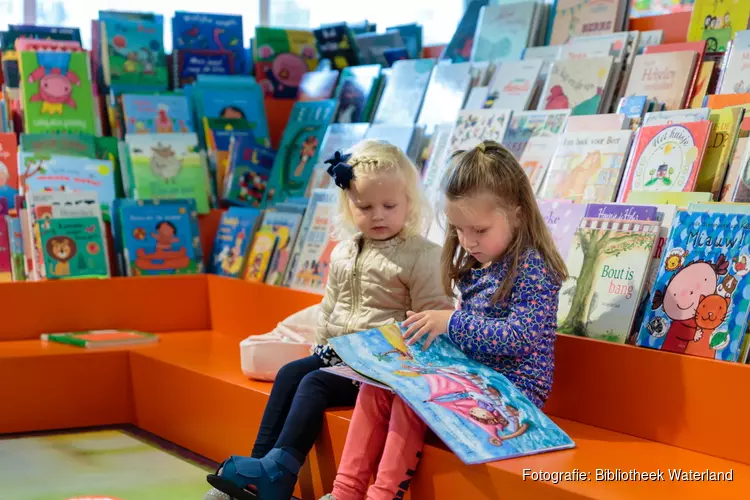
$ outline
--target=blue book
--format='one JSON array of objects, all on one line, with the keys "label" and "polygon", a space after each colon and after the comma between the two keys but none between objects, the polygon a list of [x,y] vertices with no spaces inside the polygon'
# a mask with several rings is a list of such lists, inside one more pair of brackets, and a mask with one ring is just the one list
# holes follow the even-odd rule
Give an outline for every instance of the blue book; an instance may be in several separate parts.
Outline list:
[{"label": "blue book", "polygon": [[336,100],[325,100],[314,102],[298,102],[294,105],[282,137],[280,146],[274,162],[262,207],[267,207],[274,203],[285,201],[288,197],[295,197],[304,196],[309,181],[318,158],[319,148],[328,126],[332,121],[336,104]]},{"label": "blue book", "polygon": [[262,213],[258,208],[232,207],[223,213],[220,222],[215,238],[211,260],[209,264],[209,272],[222,276],[239,278],[242,274],[251,242]]},{"label": "blue book", "polygon": [[747,277],[750,267],[750,215],[714,212],[688,212],[678,212],[668,239],[649,300],[650,307],[646,314],[636,341],[637,345],[667,351],[727,361],[738,361],[747,327],[750,304],[750,281]]},{"label": "blue book", "polygon": [[121,273],[128,276],[202,273],[204,265],[196,208],[194,200],[160,200],[162,201],[117,199],[115,203],[113,231],[119,254]]},{"label": "blue book", "polygon": [[426,351],[422,351],[422,341],[408,347],[401,336],[405,330],[397,323],[378,328],[342,336],[329,340],[339,357],[350,367],[361,375],[389,387],[405,401],[459,458],[466,464],[476,464],[575,447],[575,442],[531,402],[502,374],[469,358],[453,345],[445,335],[438,337]]},{"label": "blue book", "polygon": [[234,63],[233,73],[242,74],[245,70],[243,23],[242,16],[238,15],[232,15],[176,11],[172,20],[172,26],[173,48],[178,50],[187,49],[212,50],[231,51],[234,55]]},{"label": "blue book", "polygon": [[253,137],[247,136],[237,138],[231,148],[223,193],[223,201],[233,205],[253,207],[261,207],[265,194],[276,155],[275,150],[258,145]]}]

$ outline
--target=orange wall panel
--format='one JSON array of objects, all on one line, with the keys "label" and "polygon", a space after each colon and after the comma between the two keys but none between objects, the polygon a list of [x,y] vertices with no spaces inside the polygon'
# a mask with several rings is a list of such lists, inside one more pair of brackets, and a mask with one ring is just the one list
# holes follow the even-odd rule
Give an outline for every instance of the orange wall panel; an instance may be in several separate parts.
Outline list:
[{"label": "orange wall panel", "polygon": [[320,302],[323,296],[294,291],[283,287],[249,283],[239,279],[214,276],[209,276],[210,303],[213,331],[242,337],[269,332],[283,319],[295,312]]},{"label": "orange wall panel", "polygon": [[72,280],[52,280],[44,282],[25,282],[0,284],[0,301],[3,305],[4,314],[0,327],[0,341],[9,340],[38,339],[40,334],[54,332],[112,328],[133,329],[153,332],[210,329],[211,322],[208,304],[208,290],[205,276],[199,275],[184,276],[132,277],[123,278]]},{"label": "orange wall panel", "polygon": [[41,342],[32,345],[28,342],[3,342],[0,357],[0,404],[3,409],[0,413],[0,434],[131,423],[134,418],[134,408],[130,380],[129,353],[125,351],[89,352],[70,346],[50,345],[49,349],[43,347]]},{"label": "orange wall panel", "polygon": [[[559,334],[556,345],[554,383],[551,396],[545,407],[547,413],[563,418],[739,462],[750,465],[750,434],[741,430],[750,412],[750,399],[742,394],[750,385],[750,365],[725,362]],[[706,424],[720,417],[722,424],[718,427]]]},{"label": "orange wall panel", "polygon": [[657,16],[653,16],[630,19],[629,24],[629,30],[645,31],[660,30],[664,30],[664,38],[663,43],[670,43],[685,42],[687,37],[688,28],[692,12],[682,12],[673,14]]}]

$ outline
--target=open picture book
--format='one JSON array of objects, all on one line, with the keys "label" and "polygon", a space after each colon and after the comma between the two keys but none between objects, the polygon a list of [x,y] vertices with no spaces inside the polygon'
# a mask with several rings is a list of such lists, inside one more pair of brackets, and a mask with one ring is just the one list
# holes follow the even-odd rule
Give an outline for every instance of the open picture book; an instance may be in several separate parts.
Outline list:
[{"label": "open picture book", "polygon": [[404,330],[398,323],[328,340],[338,355],[351,369],[336,367],[324,369],[336,374],[382,387],[387,386],[403,399],[462,461],[469,465],[575,447],[575,443],[553,422],[500,373],[467,357],[444,336],[439,336],[426,351],[422,351],[422,342],[407,347],[402,337]]}]

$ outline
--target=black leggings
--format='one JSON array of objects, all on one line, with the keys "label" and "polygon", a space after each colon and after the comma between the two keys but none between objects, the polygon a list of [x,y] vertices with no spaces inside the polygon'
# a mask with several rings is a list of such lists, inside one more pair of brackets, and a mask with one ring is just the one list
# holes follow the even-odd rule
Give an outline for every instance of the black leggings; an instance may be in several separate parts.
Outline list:
[{"label": "black leggings", "polygon": [[255,458],[263,458],[273,448],[289,447],[298,452],[302,460],[308,455],[322,428],[325,409],[332,407],[354,406],[359,388],[349,379],[321,371],[319,369],[325,366],[320,357],[313,355],[306,358],[291,362],[281,368],[276,376],[251,455]]}]

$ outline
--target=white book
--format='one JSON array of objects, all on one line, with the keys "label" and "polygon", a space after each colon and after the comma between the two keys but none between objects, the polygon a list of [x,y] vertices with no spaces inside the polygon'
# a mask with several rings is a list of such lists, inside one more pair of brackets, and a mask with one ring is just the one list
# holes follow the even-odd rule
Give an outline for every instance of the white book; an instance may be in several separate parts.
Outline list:
[{"label": "white book", "polygon": [[434,69],[428,85],[417,123],[428,127],[429,131],[436,125],[443,123],[452,122],[465,101],[472,77],[472,63],[440,63]]},{"label": "white book", "polygon": [[528,109],[534,95],[538,88],[539,77],[543,61],[536,59],[532,60],[500,62],[489,86],[488,99],[492,101],[492,108],[507,109],[514,111],[523,111]]},{"label": "white book", "polygon": [[536,15],[537,5],[536,1],[526,1],[503,5],[489,5],[481,8],[471,54],[471,61],[506,60],[520,60],[524,50],[532,39],[533,25]]}]

